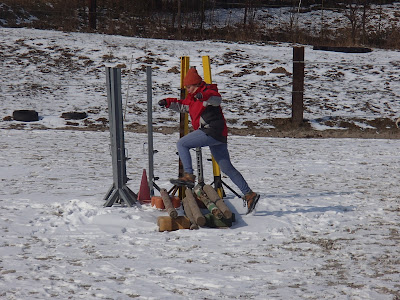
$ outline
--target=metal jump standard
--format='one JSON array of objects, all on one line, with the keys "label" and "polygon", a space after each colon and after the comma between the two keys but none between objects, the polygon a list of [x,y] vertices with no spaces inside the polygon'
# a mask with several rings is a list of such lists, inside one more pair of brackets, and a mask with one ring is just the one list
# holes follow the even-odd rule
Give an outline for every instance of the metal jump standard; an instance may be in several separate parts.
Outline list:
[{"label": "metal jump standard", "polygon": [[106,67],[106,80],[108,100],[109,122],[113,175],[113,184],[104,198],[105,202],[104,206],[109,207],[117,202],[122,203],[122,202],[131,207],[137,202],[137,195],[126,186],[128,179],[126,173],[126,162],[129,158],[126,155],[124,140],[124,135],[122,111],[121,80],[121,69]]}]

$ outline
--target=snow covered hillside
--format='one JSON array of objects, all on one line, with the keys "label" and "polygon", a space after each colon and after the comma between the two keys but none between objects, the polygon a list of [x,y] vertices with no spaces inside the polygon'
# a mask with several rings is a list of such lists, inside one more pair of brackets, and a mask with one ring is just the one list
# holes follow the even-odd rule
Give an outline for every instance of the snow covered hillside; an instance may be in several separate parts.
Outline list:
[{"label": "snow covered hillside", "polygon": [[[2,37],[1,54],[0,114],[4,117],[11,116],[14,110],[31,109],[37,110],[42,120],[26,127],[63,127],[67,125],[65,120],[60,118],[62,112],[85,111],[89,115],[86,120],[71,125],[89,127],[102,127],[107,116],[107,105],[105,85],[105,66],[121,67],[123,72],[122,89],[125,111],[125,125],[133,127],[138,124],[146,124],[146,66],[153,66],[153,96],[156,101],[165,97],[179,97],[180,75],[180,56],[190,56],[192,66],[197,66],[202,73],[201,55],[210,55],[213,80],[217,84],[224,98],[224,112],[231,128],[255,128],[268,129],[272,127],[271,119],[291,117],[292,67],[292,44],[245,44],[207,41],[191,42],[156,40],[94,34],[71,33],[25,29],[0,28]],[[348,120],[358,128],[363,129],[374,124],[365,124],[366,120],[381,118],[389,120],[387,126],[394,126],[394,120],[400,116],[400,65],[399,52],[375,49],[372,53],[357,54],[317,51],[305,46],[306,66],[305,91],[305,118],[331,127],[327,122],[340,118]],[[176,126],[179,117],[172,112],[159,109],[155,104],[154,110],[155,126]],[[12,122],[1,122],[2,128],[21,126]]]}]

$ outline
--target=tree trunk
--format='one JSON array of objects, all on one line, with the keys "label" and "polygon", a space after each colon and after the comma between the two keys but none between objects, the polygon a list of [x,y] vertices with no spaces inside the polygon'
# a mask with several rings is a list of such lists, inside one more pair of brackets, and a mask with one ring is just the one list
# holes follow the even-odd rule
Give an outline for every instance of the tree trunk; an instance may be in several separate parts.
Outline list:
[{"label": "tree trunk", "polygon": [[178,29],[178,36],[180,40],[182,37],[182,24],[181,7],[181,0],[177,0],[178,8],[177,15],[178,25],[177,23]]},{"label": "tree trunk", "polygon": [[89,25],[91,29],[95,30],[97,28],[96,15],[96,7],[97,5],[96,0],[89,0]]},{"label": "tree trunk", "polygon": [[202,0],[201,3],[201,14],[200,31],[201,35],[203,35],[204,31],[205,14],[205,0]]}]

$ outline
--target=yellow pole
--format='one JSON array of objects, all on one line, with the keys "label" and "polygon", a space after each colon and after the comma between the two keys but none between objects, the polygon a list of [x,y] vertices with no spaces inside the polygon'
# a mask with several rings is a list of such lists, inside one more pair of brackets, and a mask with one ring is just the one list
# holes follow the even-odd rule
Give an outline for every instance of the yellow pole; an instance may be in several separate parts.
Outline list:
[{"label": "yellow pole", "polygon": [[204,75],[204,81],[208,84],[212,84],[211,67],[210,60],[209,56],[202,56],[203,69]]},{"label": "yellow pole", "polygon": [[[181,92],[180,95],[180,99],[185,99],[186,95],[186,91],[184,85],[184,78],[186,74],[189,69],[190,58],[186,56],[182,57],[181,58],[181,75],[180,88]],[[187,134],[188,134],[189,130],[188,125],[188,115],[187,113],[183,113],[182,115],[181,113],[182,121],[180,125],[182,126],[181,137]]]},{"label": "yellow pole", "polygon": [[[224,194],[222,183],[221,173],[219,165],[217,163],[213,157],[212,158],[212,162],[214,178],[214,185],[217,192],[221,199],[223,198]],[[204,75],[204,81],[208,84],[212,84],[211,67],[210,60],[209,56],[202,56],[203,69]]]},{"label": "yellow pole", "polygon": [[[182,56],[184,57],[181,57],[181,66],[180,95],[180,99],[184,99],[186,96],[186,91],[184,85],[184,78],[186,75],[189,68],[190,59],[186,56]],[[188,118],[188,114],[186,113],[181,113],[180,116],[180,137],[182,137],[189,133]],[[184,171],[183,170],[183,166],[181,161],[179,158],[179,164],[178,177],[184,176],[183,175]],[[183,199],[185,194],[185,189],[186,188],[183,187],[179,188],[179,195],[180,199]]]}]

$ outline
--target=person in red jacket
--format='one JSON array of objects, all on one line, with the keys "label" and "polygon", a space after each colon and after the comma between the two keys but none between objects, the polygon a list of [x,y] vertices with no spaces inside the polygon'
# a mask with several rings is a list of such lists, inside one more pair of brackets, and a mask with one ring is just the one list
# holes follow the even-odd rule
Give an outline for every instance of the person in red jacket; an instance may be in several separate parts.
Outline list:
[{"label": "person in red jacket", "polygon": [[243,195],[244,204],[247,205],[247,214],[254,210],[260,196],[251,190],[246,181],[238,170],[231,163],[227,145],[228,130],[221,106],[222,98],[219,92],[216,84],[206,84],[199,75],[195,68],[190,68],[187,73],[184,79],[184,85],[188,93],[185,99],[170,98],[162,99],[157,103],[162,107],[169,108],[182,113],[189,113],[191,119],[191,123],[194,130],[178,140],[177,145],[178,152],[184,169],[184,175],[177,180],[182,182],[194,185],[195,179],[195,175],[193,175],[192,160],[190,153],[190,149],[200,147],[208,146],[214,158],[218,164],[222,172],[226,174],[241,191]]}]

